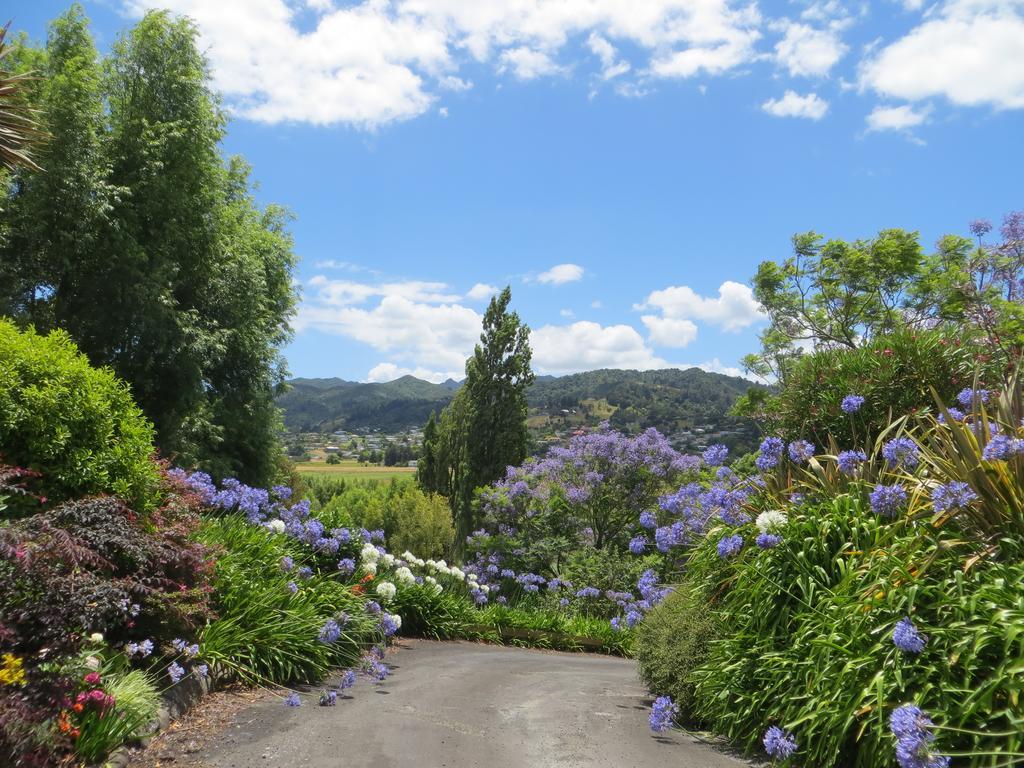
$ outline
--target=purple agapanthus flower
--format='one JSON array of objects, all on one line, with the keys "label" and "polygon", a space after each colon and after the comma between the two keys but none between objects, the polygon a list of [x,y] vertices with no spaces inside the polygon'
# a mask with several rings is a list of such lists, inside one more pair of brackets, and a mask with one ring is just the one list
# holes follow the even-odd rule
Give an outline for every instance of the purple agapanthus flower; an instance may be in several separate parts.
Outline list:
[{"label": "purple agapanthus flower", "polygon": [[668,696],[660,696],[654,702],[649,717],[649,724],[652,731],[657,732],[664,732],[670,730],[675,719],[678,715],[680,710],[678,705]]},{"label": "purple agapanthus flower", "polygon": [[767,437],[761,444],[759,448],[759,454],[755,461],[757,468],[762,471],[766,471],[777,466],[782,456],[785,446],[783,441],[777,437]]},{"label": "purple agapanthus flower", "polygon": [[894,629],[892,639],[895,646],[906,653],[914,654],[918,654],[922,652],[927,642],[927,636],[920,633],[909,617],[905,617],[899,621]]},{"label": "purple agapanthus flower", "polygon": [[300,707],[302,703],[301,699],[297,693],[293,692],[284,698],[283,702],[285,706],[292,707]]},{"label": "purple agapanthus flower", "polygon": [[943,485],[940,485],[933,489],[931,496],[935,512],[942,513],[963,509],[978,498],[977,493],[966,483],[959,481],[953,481]]},{"label": "purple agapanthus flower", "polygon": [[743,546],[743,537],[738,534],[727,536],[723,536],[719,541],[717,545],[717,551],[720,558],[725,559],[734,556],[739,553]]},{"label": "purple agapanthus flower", "polygon": [[350,575],[355,571],[356,567],[354,559],[350,558],[342,558],[337,564],[338,571],[343,575]]},{"label": "purple agapanthus flower", "polygon": [[850,394],[844,397],[841,403],[841,409],[844,413],[851,414],[858,412],[864,404],[865,399],[862,395]]},{"label": "purple agapanthus flower", "polygon": [[774,759],[787,759],[797,750],[798,746],[794,738],[788,733],[778,726],[772,726],[767,729],[763,738],[763,744],[768,755]]},{"label": "purple agapanthus flower", "polygon": [[901,436],[884,443],[881,453],[891,467],[901,466],[911,470],[919,464],[918,447],[911,438]]},{"label": "purple agapanthus flower", "polygon": [[855,474],[860,465],[867,459],[865,451],[858,449],[839,452],[837,459],[837,464],[840,471],[847,476]]},{"label": "purple agapanthus flower", "polygon": [[1014,438],[1001,434],[997,434],[988,441],[983,450],[982,457],[987,461],[1007,460],[1024,452],[1024,440]]},{"label": "purple agapanthus flower", "polygon": [[650,511],[642,511],[639,517],[639,522],[642,527],[652,530],[657,527],[657,519],[654,513]]},{"label": "purple agapanthus flower", "polygon": [[356,679],[356,673],[352,670],[346,670],[341,674],[338,685],[341,690],[345,690],[352,687],[355,683]]},{"label": "purple agapanthus flower", "polygon": [[900,768],[947,768],[951,762],[949,757],[935,754],[932,747],[935,737],[932,731],[933,724],[930,718],[915,705],[907,704],[895,709],[890,717],[890,728],[897,740],[896,749],[896,758]]},{"label": "purple agapanthus flower", "polygon": [[319,700],[319,705],[325,707],[335,706],[337,702],[337,691],[328,691],[326,690],[321,692]]},{"label": "purple agapanthus flower", "polygon": [[171,680],[172,684],[176,684],[185,676],[185,670],[181,665],[176,662],[172,662],[167,669],[168,675]]},{"label": "purple agapanthus flower", "polygon": [[815,455],[816,449],[814,445],[808,441],[804,440],[797,440],[789,444],[788,449],[789,455],[792,461],[798,464],[803,464],[809,461]]},{"label": "purple agapanthus flower", "polygon": [[642,554],[649,544],[647,537],[642,535],[631,538],[629,545],[629,551],[633,554]]},{"label": "purple agapanthus flower", "polygon": [[983,389],[975,390],[971,388],[965,388],[958,393],[956,398],[962,407],[967,408],[971,408],[975,402],[979,402],[983,404],[988,404],[990,396],[989,390]]},{"label": "purple agapanthus flower", "polygon": [[763,532],[756,537],[755,542],[758,547],[762,549],[770,549],[779,545],[783,540],[781,536],[776,534]]},{"label": "purple agapanthus flower", "polygon": [[337,622],[332,619],[328,619],[319,632],[319,642],[327,644],[333,643],[341,636],[341,629]]},{"label": "purple agapanthus flower", "polygon": [[905,508],[907,501],[907,493],[905,488],[897,483],[893,485],[877,485],[870,495],[870,506],[875,513],[884,517],[895,517]]}]

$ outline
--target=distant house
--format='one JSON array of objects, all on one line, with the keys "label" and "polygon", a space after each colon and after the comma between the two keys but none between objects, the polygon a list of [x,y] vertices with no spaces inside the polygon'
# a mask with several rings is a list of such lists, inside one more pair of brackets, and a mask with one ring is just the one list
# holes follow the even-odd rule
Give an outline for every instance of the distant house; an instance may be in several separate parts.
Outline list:
[{"label": "distant house", "polygon": [[416,468],[418,465],[418,460],[410,460],[407,462],[407,466],[411,468]]},{"label": "distant house", "polygon": [[325,453],[338,453],[340,449],[339,446],[329,445],[324,447]]}]

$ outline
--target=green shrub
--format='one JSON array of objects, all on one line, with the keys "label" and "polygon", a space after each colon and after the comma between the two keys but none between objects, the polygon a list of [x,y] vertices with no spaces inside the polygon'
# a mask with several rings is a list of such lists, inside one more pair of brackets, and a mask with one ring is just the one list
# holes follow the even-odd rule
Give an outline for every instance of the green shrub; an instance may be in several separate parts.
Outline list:
[{"label": "green shrub", "polygon": [[[718,732],[755,751],[768,725],[779,725],[796,735],[801,765],[883,768],[892,765],[894,744],[887,719],[898,706],[914,701],[938,726],[935,750],[954,757],[954,764],[1000,765],[1024,747],[1021,666],[1024,662],[1024,599],[1019,590],[1024,564],[970,560],[971,546],[950,531],[910,519],[884,520],[864,508],[859,500],[844,495],[824,505],[792,509],[782,545],[763,551],[748,544],[739,556],[723,562],[715,550],[721,530],[713,530],[691,557],[689,574],[719,596],[713,606],[721,618],[722,637],[709,645],[707,660],[693,671],[695,714]],[[892,641],[895,624],[908,615],[929,639],[923,652],[912,656],[898,649]]]},{"label": "green shrub", "polygon": [[[42,337],[31,329],[20,333],[11,322],[0,319],[0,452],[4,461],[43,473],[35,489],[52,500],[62,500],[95,493],[111,493],[125,498],[137,509],[148,509],[155,503],[158,472],[151,458],[153,451],[153,430],[133,401],[128,387],[108,370],[93,368],[65,333],[58,331]],[[18,511],[18,499],[10,499],[8,509]]]},{"label": "green shrub", "polygon": [[[349,667],[357,662],[364,644],[376,637],[377,621],[364,610],[365,601],[330,575],[316,575],[303,581],[280,567],[281,559],[287,555],[301,566],[305,550],[293,540],[272,533],[235,515],[207,521],[198,537],[209,546],[221,548],[214,580],[218,618],[204,629],[200,639],[201,657],[212,665],[231,671],[246,681],[258,683],[316,682],[338,667]],[[328,619],[340,619],[343,613],[349,618],[342,623],[341,638],[330,644],[319,642],[319,632]],[[288,585],[293,580],[298,587],[294,594]]]},{"label": "green shrub", "polygon": [[[826,448],[832,439],[841,446],[853,445],[867,434],[876,435],[896,417],[911,413],[935,410],[934,387],[945,402],[951,402],[957,392],[973,383],[977,366],[984,360],[978,356],[978,348],[937,332],[901,332],[880,337],[858,349],[841,348],[821,350],[803,356],[790,368],[779,393],[767,396],[759,389],[737,403],[737,412],[757,419],[765,431],[787,439],[806,438]],[[863,408],[852,418],[840,409],[844,396],[858,393],[866,399]],[[994,362],[980,372],[982,380],[1002,380],[1003,370],[989,370]]]},{"label": "green shrub", "polygon": [[464,595],[445,591],[438,593],[428,585],[404,585],[399,587],[393,602],[389,605],[389,609],[402,617],[401,635],[439,639],[450,639],[465,636],[467,627],[477,622],[476,613],[468,598]]},{"label": "green shrub", "polygon": [[649,613],[636,629],[633,649],[642,680],[655,695],[669,695],[680,708],[680,717],[685,721],[693,721],[694,685],[691,675],[693,670],[707,661],[711,643],[718,638],[720,631],[718,615],[711,607],[703,591],[687,582],[679,587]]},{"label": "green shrub", "polygon": [[75,743],[75,753],[88,763],[95,763],[126,742],[145,735],[146,729],[157,716],[161,696],[152,677],[142,670],[129,670],[120,664],[112,668],[104,668],[103,673],[103,689],[115,700],[115,707],[112,712],[102,713],[90,709],[80,723],[80,734]]}]

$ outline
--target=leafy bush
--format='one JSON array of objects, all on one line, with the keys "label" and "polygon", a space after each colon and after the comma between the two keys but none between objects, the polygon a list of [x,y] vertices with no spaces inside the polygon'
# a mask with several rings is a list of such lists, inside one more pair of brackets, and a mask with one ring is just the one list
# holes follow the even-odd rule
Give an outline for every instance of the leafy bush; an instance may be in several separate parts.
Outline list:
[{"label": "leafy bush", "polygon": [[668,596],[646,616],[645,620],[639,624],[635,633],[633,649],[642,680],[654,694],[670,696],[680,709],[680,718],[693,721],[694,693],[693,671],[707,661],[711,644],[720,637],[720,619],[702,590],[687,582]]},{"label": "leafy bush", "polygon": [[[839,445],[851,445],[869,435],[878,435],[894,418],[917,412],[935,412],[934,385],[943,401],[950,402],[957,392],[974,382],[976,368],[981,364],[981,381],[1000,381],[1005,373],[993,362],[989,363],[982,349],[959,338],[938,332],[900,331],[883,336],[862,347],[825,349],[801,356],[789,369],[778,393],[772,396],[758,389],[736,403],[737,412],[757,419],[766,433],[778,435],[788,440],[807,438],[826,448],[832,440]],[[865,397],[864,406],[852,417],[841,410],[842,399],[851,393]]]},{"label": "leafy bush", "polygon": [[[261,683],[316,682],[336,668],[352,666],[359,660],[361,648],[376,630],[376,620],[365,612],[365,601],[330,576],[316,575],[303,580],[280,566],[283,558],[292,557],[298,567],[305,559],[305,551],[289,538],[276,535],[235,515],[206,521],[199,534],[200,541],[219,550],[214,581],[218,619],[207,626],[201,633],[201,655],[210,663],[231,671],[247,681]],[[348,621],[339,621],[342,631],[337,641],[329,643],[319,641],[320,630],[329,619],[339,620],[344,613]]]},{"label": "leafy bush", "polygon": [[[5,461],[43,473],[37,487],[41,494],[57,501],[95,493],[110,493],[123,497],[137,509],[146,510],[155,504],[158,474],[150,456],[153,452],[153,430],[133,401],[129,389],[108,370],[93,368],[63,331],[40,336],[31,329],[21,333],[9,321],[0,319],[0,450]],[[16,499],[11,499],[8,512],[20,509]]]},{"label": "leafy bush", "polygon": [[392,607],[402,618],[401,634],[414,637],[428,637],[436,639],[451,639],[467,636],[467,627],[479,621],[470,601],[464,595],[448,591],[438,592],[428,586],[410,585],[398,589]]},{"label": "leafy bush", "polygon": [[78,736],[75,740],[75,753],[88,763],[95,763],[109,754],[120,745],[144,735],[147,728],[156,718],[160,702],[160,694],[152,677],[142,670],[125,668],[121,661],[125,658],[120,655],[102,669],[102,690],[113,699],[113,704],[110,709],[87,708],[77,720]]}]

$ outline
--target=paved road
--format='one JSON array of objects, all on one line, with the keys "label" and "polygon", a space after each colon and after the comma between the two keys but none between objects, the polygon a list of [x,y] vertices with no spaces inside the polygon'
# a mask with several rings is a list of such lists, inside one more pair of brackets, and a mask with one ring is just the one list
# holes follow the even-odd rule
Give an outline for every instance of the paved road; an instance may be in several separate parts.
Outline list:
[{"label": "paved road", "polygon": [[279,699],[268,699],[247,709],[198,757],[209,768],[514,768],[739,768],[743,763],[674,732],[666,736],[653,735],[647,725],[649,697],[637,679],[633,662],[604,656],[542,652],[478,644],[407,641],[404,648],[388,658],[394,674],[381,685],[359,680],[352,699],[339,699],[336,708],[321,708],[309,697],[302,708],[286,708]]}]

